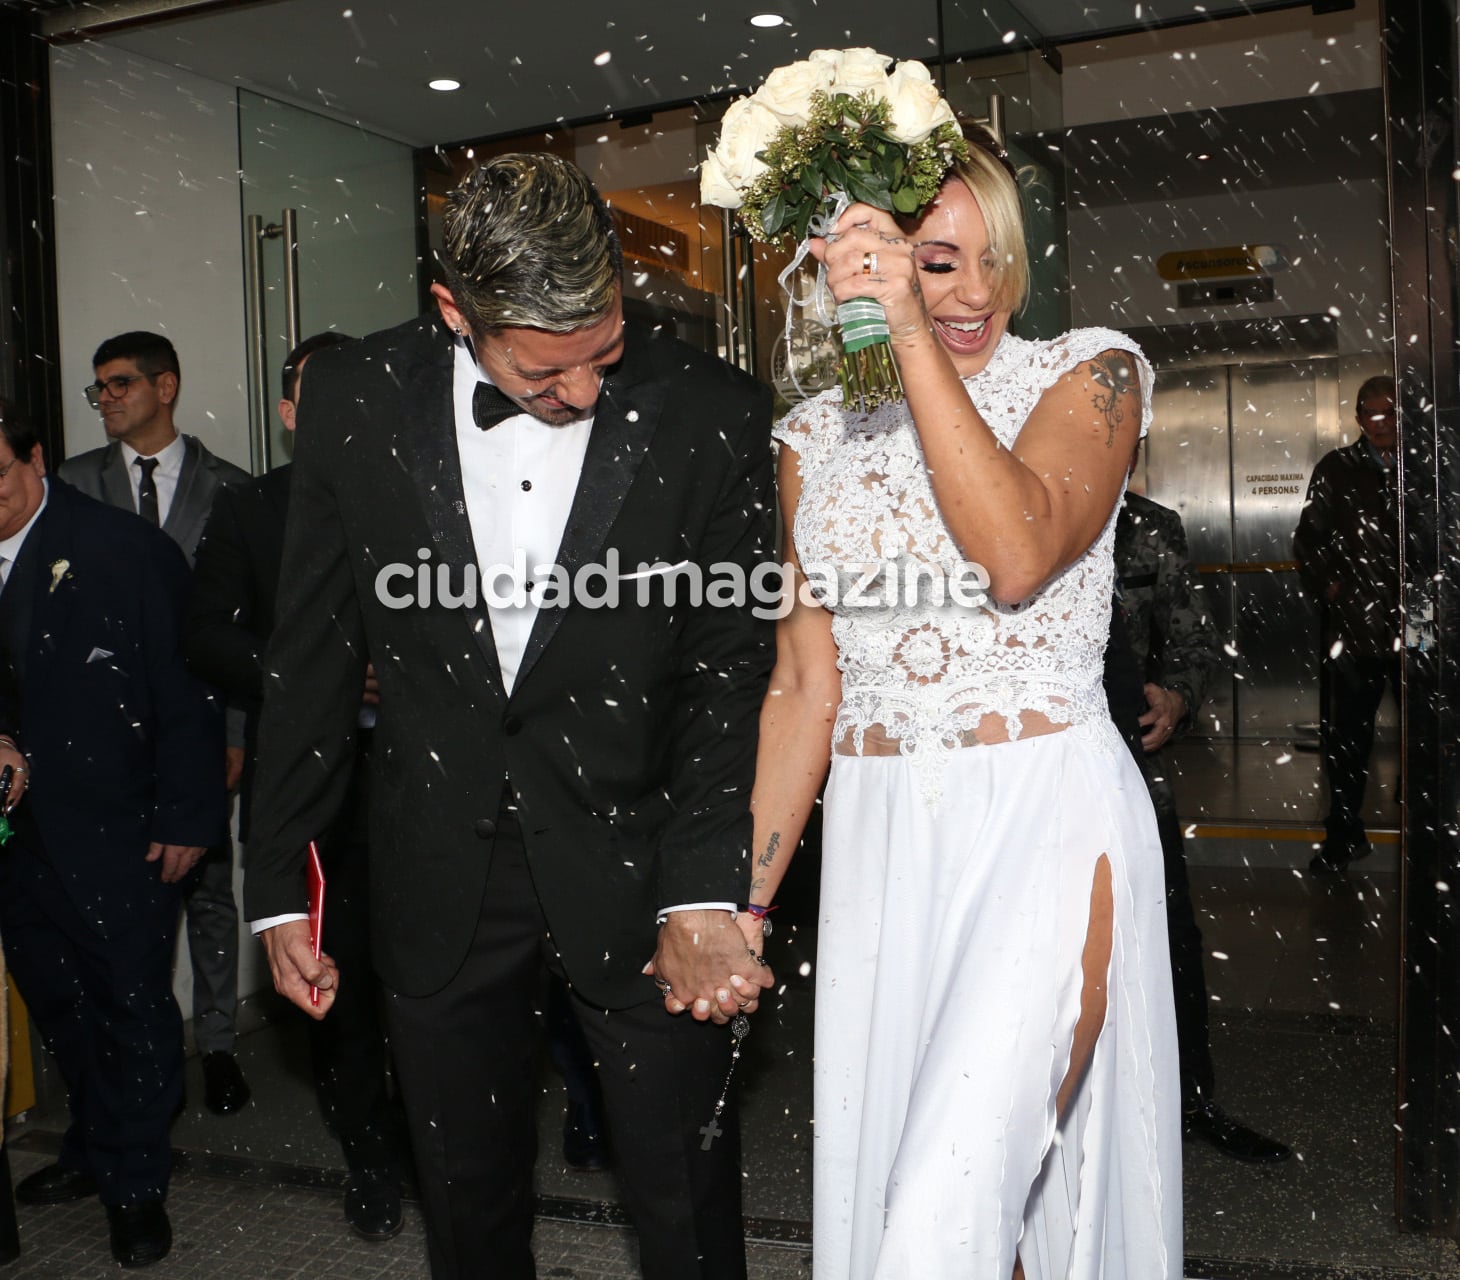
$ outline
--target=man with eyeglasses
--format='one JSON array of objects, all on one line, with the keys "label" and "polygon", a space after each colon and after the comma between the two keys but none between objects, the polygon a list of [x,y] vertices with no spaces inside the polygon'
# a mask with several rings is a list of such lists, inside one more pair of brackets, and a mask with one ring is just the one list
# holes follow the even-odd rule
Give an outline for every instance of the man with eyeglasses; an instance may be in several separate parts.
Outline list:
[{"label": "man with eyeglasses", "polygon": [[99,1198],[107,1211],[112,1255],[124,1267],[144,1267],[167,1256],[173,1235],[164,1206],[172,1160],[168,1134],[183,1088],[183,1035],[171,977],[182,881],[227,828],[227,798],[215,763],[224,743],[218,698],[182,664],[178,634],[190,576],[182,553],[160,533],[48,476],[37,433],[14,404],[0,399],[0,766],[10,765],[13,836],[0,847],[0,926],[9,970],[66,1083],[70,1122],[55,1160],[22,1179],[15,1191],[20,1204],[35,1207]]},{"label": "man with eyeglasses", "polygon": [[[138,514],[173,538],[191,566],[217,489],[224,485],[249,481],[248,473],[211,453],[200,440],[176,431],[174,413],[180,389],[180,367],[175,347],[165,336],[136,330],[103,341],[93,356],[95,382],[84,390],[90,404],[99,411],[109,444],[63,461],[58,475],[90,497]],[[205,1106],[219,1116],[239,1111],[251,1093],[235,1058],[239,933],[238,910],[234,894],[232,841],[226,838],[210,849],[184,890],[186,924],[193,979],[193,1030],[203,1073]],[[226,780],[230,793],[237,787],[244,757],[242,712],[229,711]]]}]

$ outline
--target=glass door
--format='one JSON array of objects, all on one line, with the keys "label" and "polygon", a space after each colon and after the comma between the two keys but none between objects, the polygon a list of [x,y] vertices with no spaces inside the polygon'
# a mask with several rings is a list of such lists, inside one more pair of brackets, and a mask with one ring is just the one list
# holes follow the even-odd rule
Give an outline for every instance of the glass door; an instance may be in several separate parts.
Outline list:
[{"label": "glass door", "polygon": [[238,94],[247,299],[250,313],[250,436],[254,471],[261,472],[288,461],[291,450],[276,411],[283,360],[293,344],[326,328],[358,336],[403,322],[416,314],[418,265],[412,150],[408,146],[245,90]]}]

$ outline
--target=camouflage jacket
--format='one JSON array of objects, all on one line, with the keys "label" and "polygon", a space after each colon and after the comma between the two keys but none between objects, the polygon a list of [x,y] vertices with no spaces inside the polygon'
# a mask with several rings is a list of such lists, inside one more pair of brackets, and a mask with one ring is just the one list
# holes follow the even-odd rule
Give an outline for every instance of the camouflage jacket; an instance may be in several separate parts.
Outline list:
[{"label": "camouflage jacket", "polygon": [[1128,493],[1118,518],[1114,554],[1117,577],[1117,595],[1124,607],[1131,646],[1149,681],[1182,694],[1187,714],[1178,729],[1184,730],[1192,724],[1215,671],[1223,664],[1218,635],[1203,602],[1189,562],[1185,532],[1178,513],[1140,495]]}]

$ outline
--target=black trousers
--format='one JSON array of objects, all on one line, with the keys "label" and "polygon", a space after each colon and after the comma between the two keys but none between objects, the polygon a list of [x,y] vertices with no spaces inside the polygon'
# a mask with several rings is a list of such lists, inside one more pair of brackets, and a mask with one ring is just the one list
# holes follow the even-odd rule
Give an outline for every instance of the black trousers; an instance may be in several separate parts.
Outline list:
[{"label": "black trousers", "polygon": [[[462,969],[443,990],[422,998],[390,993],[386,1008],[425,1215],[432,1280],[531,1280],[536,1275],[531,1250],[538,1068],[544,1031],[542,1013],[547,976],[558,968],[516,823],[507,811],[501,813],[476,936]],[[596,1060],[626,1208],[638,1231],[644,1280],[745,1280],[745,1259],[740,1199],[738,1125],[732,1097],[716,1127],[709,1122],[731,1061],[729,1030],[666,1015],[658,999],[626,1010],[596,1010],[574,995],[571,1003]]]},{"label": "black trousers", "polygon": [[1173,792],[1160,754],[1142,757],[1140,761],[1155,810],[1164,863],[1168,935],[1171,958],[1183,1110],[1212,1099],[1215,1086],[1209,1039],[1208,994],[1204,978],[1202,937],[1191,898],[1183,833],[1175,808]]},{"label": "black trousers", "polygon": [[323,948],[338,964],[342,978],[338,995],[326,1018],[309,1022],[310,1045],[317,1097],[323,1118],[336,1136],[352,1172],[368,1170],[399,1177],[405,1172],[406,1146],[403,1115],[388,1093],[388,1051],[383,1010],[384,989],[374,968],[370,944],[368,847],[364,787],[365,768],[360,766],[342,817],[319,842],[327,886]]},{"label": "black trousers", "polygon": [[1326,775],[1330,790],[1330,806],[1325,825],[1328,843],[1351,849],[1362,845],[1367,839],[1362,816],[1376,718],[1386,685],[1398,700],[1400,693],[1401,663],[1398,656],[1369,656],[1344,652],[1324,662],[1327,685],[1326,714],[1322,735]]},{"label": "black trousers", "polygon": [[[60,1071],[68,1091],[71,1122],[63,1139],[59,1163],[70,1169],[90,1171],[97,1179],[103,1204],[122,1205],[165,1198],[171,1166],[169,1130],[183,1093],[182,1019],[172,992],[172,959],[181,902],[176,890],[164,889],[146,906],[104,935],[80,914],[48,861],[13,839],[2,853],[7,862],[0,902],[0,930],[11,975]],[[157,874],[138,849],[139,874]]]}]

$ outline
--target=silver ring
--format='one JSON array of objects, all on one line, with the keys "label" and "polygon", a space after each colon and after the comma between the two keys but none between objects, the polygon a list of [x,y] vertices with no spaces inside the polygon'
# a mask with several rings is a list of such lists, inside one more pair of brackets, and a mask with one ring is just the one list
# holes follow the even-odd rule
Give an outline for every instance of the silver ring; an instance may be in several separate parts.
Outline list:
[{"label": "silver ring", "polygon": [[672,984],[661,978],[655,976],[654,980],[657,987],[663,995],[668,996],[672,991]]}]

